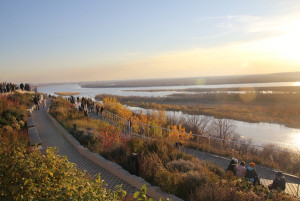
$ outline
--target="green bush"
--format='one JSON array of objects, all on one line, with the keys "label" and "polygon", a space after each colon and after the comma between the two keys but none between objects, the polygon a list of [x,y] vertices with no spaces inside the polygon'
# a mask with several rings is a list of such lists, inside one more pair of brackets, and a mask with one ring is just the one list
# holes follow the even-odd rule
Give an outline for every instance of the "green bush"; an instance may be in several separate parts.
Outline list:
[{"label": "green bush", "polygon": [[[272,198],[268,189],[262,186],[254,188],[248,181],[239,180],[231,175],[225,174],[221,167],[199,160],[190,155],[188,155],[175,148],[172,144],[163,139],[157,140],[143,140],[139,138],[133,138],[126,142],[121,143],[120,136],[120,131],[107,123],[97,122],[100,125],[93,137],[92,140],[96,139],[95,143],[83,140],[83,144],[88,144],[89,148],[94,151],[100,153],[109,159],[116,162],[126,168],[128,168],[128,160],[131,154],[135,153],[139,154],[138,160],[139,164],[139,172],[141,176],[153,185],[160,186],[162,190],[180,197],[186,200],[260,200],[271,198],[279,200],[290,197],[283,194],[273,194]],[[79,119],[80,124],[82,128],[87,127],[89,123]],[[212,152],[219,151],[214,148],[206,146],[205,148]],[[223,154],[230,156],[232,152],[221,150]],[[60,109],[61,112],[65,112],[65,109]],[[85,134],[81,134],[79,137],[80,138]]]},{"label": "green bush", "polygon": [[[119,185],[114,192],[105,188],[106,184],[101,179],[99,174],[95,179],[91,179],[86,173],[77,169],[75,164],[69,162],[67,158],[56,154],[56,148],[51,148],[47,149],[47,154],[43,155],[38,151],[33,150],[29,145],[27,130],[15,128],[14,123],[18,116],[18,113],[25,114],[27,106],[21,105],[18,101],[13,102],[9,99],[0,98],[0,112],[6,114],[4,118],[12,125],[0,125],[0,200],[108,200],[124,200],[126,193]],[[10,112],[17,111],[17,113]]]}]

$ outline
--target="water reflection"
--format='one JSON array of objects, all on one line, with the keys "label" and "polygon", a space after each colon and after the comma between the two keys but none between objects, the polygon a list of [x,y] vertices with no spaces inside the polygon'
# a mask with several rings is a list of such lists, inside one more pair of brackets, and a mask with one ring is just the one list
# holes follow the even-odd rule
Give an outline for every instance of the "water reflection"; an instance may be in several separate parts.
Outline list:
[{"label": "water reflection", "polygon": [[[281,147],[283,147],[300,151],[300,129],[289,128],[283,125],[268,123],[251,123],[233,120],[235,127],[235,132],[243,138],[251,138],[254,140],[254,144],[256,145],[275,144]],[[204,115],[191,115],[185,114],[180,111],[166,111],[166,116],[173,118],[189,118],[193,116],[200,117]],[[137,107],[132,107],[128,106],[127,108],[136,113],[140,113],[141,110],[143,114],[147,114],[151,115],[153,111],[152,109],[145,109]],[[216,119],[212,117],[209,117],[211,124]]]},{"label": "water reflection", "polygon": [[294,145],[292,146],[294,147],[298,150],[300,150],[300,132],[292,134],[291,138],[292,140],[291,139],[290,144]]},{"label": "water reflection", "polygon": [[[86,96],[92,98],[99,94],[107,94],[123,96],[141,96],[145,97],[150,96],[158,96],[162,97],[176,93],[183,93],[181,92],[176,92],[175,89],[203,88],[215,88],[213,89],[220,88],[228,88],[251,87],[274,87],[279,86],[277,87],[284,86],[300,86],[300,82],[279,82],[275,83],[260,83],[238,84],[231,84],[209,85],[197,85],[175,86],[166,86],[144,87],[140,87],[108,88],[82,88],[79,84],[56,85],[42,87],[38,87],[38,91],[43,93],[50,94],[54,95],[54,92],[80,92],[80,96]],[[167,90],[165,89],[169,90],[167,91],[144,92],[138,91],[133,91],[136,90]],[[277,92],[271,91],[264,91],[260,93],[275,93]],[[228,91],[228,93],[242,93],[244,92]],[[223,93],[222,91],[218,93]],[[187,92],[190,93],[192,92]]]},{"label": "water reflection", "polygon": [[294,82],[294,86],[300,86],[300,82]]},{"label": "water reflection", "polygon": [[[258,144],[264,144],[271,143],[299,150],[300,144],[300,129],[287,128],[287,127],[278,124],[264,123],[250,123],[238,121],[235,121],[236,127],[236,132],[243,136],[251,138]],[[44,87],[39,87],[37,91],[48,94],[54,94],[54,92],[78,92],[82,93],[78,96],[86,96],[92,98],[99,94],[108,94],[124,96],[165,96],[174,93],[174,91],[152,92],[133,92],[132,90],[141,89],[166,89],[191,88],[191,86],[175,86],[153,87],[122,88],[82,88],[77,84],[67,85],[56,85]],[[261,87],[272,86],[300,86],[300,82],[286,82],[284,83],[266,83],[246,84],[216,85],[207,85],[197,86],[193,85],[193,87],[212,88],[245,87],[245,85],[254,87],[263,86]],[[177,113],[173,113],[173,115],[179,115],[183,113],[178,112]],[[274,93],[272,92],[262,92],[265,93]],[[123,91],[125,90],[130,90],[132,91]]]}]

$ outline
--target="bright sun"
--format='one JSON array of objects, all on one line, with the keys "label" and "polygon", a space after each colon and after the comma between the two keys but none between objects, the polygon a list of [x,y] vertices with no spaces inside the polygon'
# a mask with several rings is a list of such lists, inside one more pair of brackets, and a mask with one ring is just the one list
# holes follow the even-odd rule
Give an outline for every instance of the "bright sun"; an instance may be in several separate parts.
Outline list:
[{"label": "bright sun", "polygon": [[300,86],[300,82],[296,82],[295,81],[294,86]]},{"label": "bright sun", "polygon": [[300,19],[296,19],[298,20],[293,21],[282,26],[282,29],[284,33],[280,36],[273,39],[274,44],[271,45],[280,57],[293,61],[300,62],[300,34]]},{"label": "bright sun", "polygon": [[276,58],[283,59],[293,63],[300,63],[300,18],[296,18],[296,19],[282,24],[274,28],[280,34],[274,37],[265,40],[260,43],[260,48],[265,48],[272,52]]},{"label": "bright sun", "polygon": [[300,144],[300,133],[295,133],[293,138],[295,139],[293,139],[294,143],[293,141],[294,147],[297,147],[299,150]]}]

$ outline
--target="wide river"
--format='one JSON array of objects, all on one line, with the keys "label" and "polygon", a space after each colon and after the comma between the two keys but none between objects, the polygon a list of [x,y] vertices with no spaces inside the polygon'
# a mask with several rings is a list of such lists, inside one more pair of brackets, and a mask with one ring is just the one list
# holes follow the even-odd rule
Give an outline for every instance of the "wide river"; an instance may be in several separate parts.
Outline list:
[{"label": "wide river", "polygon": [[[242,87],[264,87],[287,86],[299,86],[299,82],[281,82],[279,83],[262,83],[240,84],[207,85],[199,85],[177,86],[146,87],[122,88],[81,88],[81,86],[77,84],[59,85],[54,85],[42,87],[38,87],[38,92],[54,95],[54,92],[78,92],[81,94],[78,96],[84,96],[92,98],[99,94],[107,94],[123,96],[165,96],[176,92],[171,90],[179,89],[192,88],[219,88]],[[281,146],[295,149],[299,149],[300,145],[300,129],[290,128],[283,125],[268,123],[251,123],[238,121],[234,121],[235,125],[235,132],[239,134],[243,137],[252,138],[255,142],[255,144],[260,145],[271,143],[276,144]],[[136,92],[132,90],[142,90],[144,89],[170,89],[170,91],[156,92]],[[180,112],[176,114],[180,116]]]}]

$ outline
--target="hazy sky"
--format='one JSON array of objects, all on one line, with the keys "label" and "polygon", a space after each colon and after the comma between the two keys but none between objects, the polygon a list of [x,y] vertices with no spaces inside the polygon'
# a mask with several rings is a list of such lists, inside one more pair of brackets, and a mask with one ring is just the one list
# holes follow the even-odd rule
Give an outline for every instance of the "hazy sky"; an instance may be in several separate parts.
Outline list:
[{"label": "hazy sky", "polygon": [[300,0],[261,0],[237,1],[163,0],[153,0],[149,1],[137,0],[91,0],[87,1],[67,0],[25,0],[1,0],[0,5],[0,64],[2,81],[25,82],[82,81],[156,78],[189,77],[220,75],[252,74],[300,71]]}]

